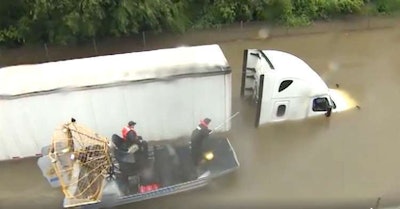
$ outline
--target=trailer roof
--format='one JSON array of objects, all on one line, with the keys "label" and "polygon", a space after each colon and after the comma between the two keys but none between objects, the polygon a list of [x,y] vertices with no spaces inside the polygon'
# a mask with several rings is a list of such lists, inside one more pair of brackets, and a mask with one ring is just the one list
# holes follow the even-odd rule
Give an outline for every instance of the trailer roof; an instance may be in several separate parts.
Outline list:
[{"label": "trailer roof", "polygon": [[0,69],[0,96],[5,97],[22,95],[40,92],[46,92],[58,89],[67,88],[77,88],[99,86],[113,84],[117,83],[157,79],[164,79],[192,75],[230,72],[228,63],[221,49],[217,44],[211,45],[185,47],[181,47],[148,51],[101,56],[44,63],[27,65],[21,65],[5,67]]}]

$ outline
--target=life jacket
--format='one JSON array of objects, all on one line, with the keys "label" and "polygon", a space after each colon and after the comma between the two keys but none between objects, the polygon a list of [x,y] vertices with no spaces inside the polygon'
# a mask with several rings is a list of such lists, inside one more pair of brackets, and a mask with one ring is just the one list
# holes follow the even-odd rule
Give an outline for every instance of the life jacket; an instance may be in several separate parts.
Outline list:
[{"label": "life jacket", "polygon": [[135,134],[136,135],[137,135],[136,131],[132,128],[128,127],[130,126],[125,126],[122,130],[122,137],[125,141],[126,139],[126,137],[129,131],[133,131]]}]

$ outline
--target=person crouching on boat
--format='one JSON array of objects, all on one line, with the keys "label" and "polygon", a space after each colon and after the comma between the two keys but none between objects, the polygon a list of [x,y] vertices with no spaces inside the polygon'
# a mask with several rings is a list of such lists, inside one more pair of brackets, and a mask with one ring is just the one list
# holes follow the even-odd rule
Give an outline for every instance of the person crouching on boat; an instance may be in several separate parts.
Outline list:
[{"label": "person crouching on boat", "polygon": [[124,142],[129,146],[127,146],[129,150],[127,151],[133,153],[139,150],[140,150],[145,156],[147,152],[148,146],[147,142],[143,140],[142,136],[139,136],[137,133],[135,129],[136,122],[132,121],[129,121],[127,126],[123,127],[122,131],[122,135]]},{"label": "person crouching on boat", "polygon": [[212,119],[206,118],[205,119],[201,120],[199,124],[196,128],[196,129],[192,131],[191,140],[191,150],[192,160],[195,166],[198,166],[202,160],[202,156],[203,148],[202,150],[203,142],[209,135],[211,131],[208,127]]},{"label": "person crouching on boat", "polygon": [[136,124],[137,123],[133,121],[129,121],[127,126],[123,127],[121,133],[122,131],[122,139],[123,137],[124,141],[127,141],[127,135],[129,131],[133,131],[135,136],[137,136],[137,134],[134,128]]},{"label": "person crouching on boat", "polygon": [[139,137],[135,129],[136,122],[132,121],[129,121],[127,126],[123,127],[122,130],[122,137],[126,148],[128,148],[128,152],[132,153],[136,152],[139,148]]}]

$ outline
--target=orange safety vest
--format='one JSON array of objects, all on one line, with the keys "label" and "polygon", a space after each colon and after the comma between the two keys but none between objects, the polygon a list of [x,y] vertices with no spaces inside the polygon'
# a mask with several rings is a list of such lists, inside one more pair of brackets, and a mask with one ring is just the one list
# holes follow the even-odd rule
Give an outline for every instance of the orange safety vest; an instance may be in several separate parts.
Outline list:
[{"label": "orange safety vest", "polygon": [[131,128],[128,126],[127,126],[123,128],[122,131],[122,137],[125,141],[126,139],[126,137],[129,131],[133,131],[135,134],[136,135],[137,135],[136,131],[132,128]]}]

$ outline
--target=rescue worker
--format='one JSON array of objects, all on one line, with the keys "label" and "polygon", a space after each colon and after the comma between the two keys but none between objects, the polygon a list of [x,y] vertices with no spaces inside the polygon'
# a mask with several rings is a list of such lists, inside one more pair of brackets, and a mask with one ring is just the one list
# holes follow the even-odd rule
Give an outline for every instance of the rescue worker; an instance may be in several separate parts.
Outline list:
[{"label": "rescue worker", "polygon": [[[140,156],[146,158],[147,156],[148,148],[148,144],[147,142],[143,140],[142,136],[139,136],[134,128],[136,124],[137,123],[133,121],[129,121],[128,124],[128,126],[125,126],[122,130],[122,136],[126,145],[127,145],[128,149],[129,149],[128,152],[136,152],[136,149],[138,149],[140,152],[135,154],[142,155]],[[137,145],[137,148],[136,147],[131,145]]]},{"label": "rescue worker", "polygon": [[191,150],[192,160],[195,166],[199,165],[202,159],[202,155],[203,149],[202,150],[203,142],[209,135],[211,131],[208,127],[212,119],[206,118],[202,120],[201,120],[199,124],[196,128],[196,129],[192,131],[191,140]]},{"label": "rescue worker", "polygon": [[127,150],[128,148],[128,152],[133,153],[139,148],[139,137],[137,134],[137,133],[134,128],[136,124],[137,123],[133,121],[129,121],[127,126],[126,126],[122,128],[122,133],[123,145]]},{"label": "rescue worker", "polygon": [[127,141],[127,135],[129,131],[134,131],[132,132],[136,135],[134,136],[137,136],[137,134],[135,130],[134,129],[134,128],[136,124],[137,123],[133,121],[129,121],[127,126],[123,127],[122,130],[122,137],[124,141]]}]

